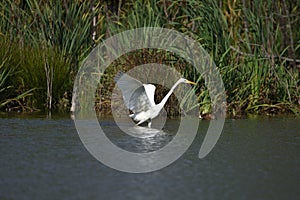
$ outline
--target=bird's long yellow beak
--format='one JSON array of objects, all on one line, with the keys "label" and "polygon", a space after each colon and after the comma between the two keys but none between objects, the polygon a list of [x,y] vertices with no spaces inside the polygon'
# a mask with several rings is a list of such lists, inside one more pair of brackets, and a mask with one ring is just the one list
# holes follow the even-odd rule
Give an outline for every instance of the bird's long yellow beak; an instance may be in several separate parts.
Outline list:
[{"label": "bird's long yellow beak", "polygon": [[191,81],[187,80],[187,83],[191,84],[196,85],[196,83]]}]

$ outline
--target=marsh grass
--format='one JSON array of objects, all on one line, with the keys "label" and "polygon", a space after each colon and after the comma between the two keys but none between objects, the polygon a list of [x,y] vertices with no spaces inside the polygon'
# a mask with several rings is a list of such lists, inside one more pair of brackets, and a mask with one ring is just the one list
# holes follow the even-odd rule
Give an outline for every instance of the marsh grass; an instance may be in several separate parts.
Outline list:
[{"label": "marsh grass", "polygon": [[20,82],[16,81],[21,72],[19,68],[19,53],[16,49],[14,44],[9,41],[6,37],[0,35],[0,43],[2,48],[0,50],[0,108],[7,111],[16,110],[20,110],[25,111],[32,110],[32,108],[27,106],[25,102],[26,102],[28,98],[32,95],[34,88],[31,88],[26,90],[22,88]]},{"label": "marsh grass", "polygon": [[0,13],[1,21],[0,34],[7,38],[12,46],[12,51],[7,50],[2,42],[5,57],[0,61],[4,62],[6,58],[12,57],[18,63],[15,67],[13,62],[6,62],[9,67],[14,68],[11,72],[14,76],[14,93],[24,92],[30,90],[30,96],[21,104],[36,109],[46,109],[69,108],[73,81],[78,69],[79,64],[92,48],[95,42],[91,36],[92,29],[91,22],[96,13],[100,13],[101,7],[98,3],[92,6],[91,2],[69,1],[71,2],[58,1],[39,1],[35,0],[19,1],[9,0],[0,3]]},{"label": "marsh grass", "polygon": [[[203,0],[160,0],[156,1],[150,0],[120,1],[116,11],[109,12],[109,5],[102,2],[91,4],[92,1],[70,1],[65,4],[61,1],[41,1],[33,0],[19,1],[9,0],[0,3],[0,38],[6,38],[10,44],[0,41],[5,48],[1,48],[0,71],[0,82],[1,102],[12,102],[8,100],[25,93],[25,98],[19,98],[20,104],[30,107],[51,109],[57,105],[70,106],[71,90],[79,65],[89,53],[93,46],[101,42],[107,37],[126,30],[143,27],[162,27],[177,30],[189,36],[198,41],[213,59],[221,73],[226,90],[228,114],[232,116],[238,116],[248,114],[276,114],[282,112],[300,114],[300,79],[299,74],[300,36],[298,32],[300,25],[300,2],[271,0],[263,1],[223,0],[219,1]],[[182,58],[169,52],[146,49],[128,53],[118,59],[104,72],[95,96],[96,100],[96,108],[100,111],[110,110],[110,102],[111,92],[114,86],[113,76],[119,71],[127,71],[138,65],[154,62],[171,66],[181,73],[184,77],[198,83],[194,88],[200,108],[199,112],[202,116],[211,112],[211,101],[207,87],[201,74],[197,73],[193,67]],[[171,97],[166,108],[175,115],[180,112],[180,108],[175,108],[178,103],[175,97]],[[196,105],[191,105],[190,94],[186,94],[183,103],[187,110],[192,110]],[[157,100],[162,99],[166,92],[164,88],[158,85]],[[96,27],[92,26],[93,16],[97,19]],[[96,29],[97,37],[93,39],[92,34]]]},{"label": "marsh grass", "polygon": [[292,60],[297,58],[296,55],[300,55],[299,47],[300,37],[295,35],[296,31],[296,27],[299,27],[299,5],[283,1],[280,2],[269,0],[267,1],[253,1],[249,2],[241,1],[228,1],[228,4],[224,4],[223,11],[228,23],[228,28],[230,35],[230,49],[225,57],[232,58],[219,62],[227,92],[227,100],[230,114],[237,115],[248,113],[260,114],[261,113],[274,114],[282,112],[291,112],[295,114],[299,114],[300,105],[299,101],[300,97],[299,88],[300,88],[299,75],[300,70]]},{"label": "marsh grass", "polygon": [[[55,106],[59,104],[59,101],[70,96],[72,86],[71,67],[70,60],[61,54],[58,50],[54,49],[39,47],[41,48],[33,47],[27,47],[26,49],[22,49],[21,56],[21,60],[19,68],[22,73],[19,77],[20,79],[19,81],[24,83],[24,87],[29,88],[35,88],[33,93],[32,98],[29,99],[28,104],[33,107],[43,107],[51,109],[51,106]],[[70,106],[68,105],[61,105],[64,106]]]}]

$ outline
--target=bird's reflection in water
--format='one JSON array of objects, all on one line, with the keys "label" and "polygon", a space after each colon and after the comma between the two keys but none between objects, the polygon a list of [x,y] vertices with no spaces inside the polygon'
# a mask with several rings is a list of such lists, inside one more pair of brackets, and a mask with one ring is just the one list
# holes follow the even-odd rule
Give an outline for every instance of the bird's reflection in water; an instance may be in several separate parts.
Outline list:
[{"label": "bird's reflection in water", "polygon": [[126,133],[134,137],[143,138],[147,138],[154,137],[156,135],[162,135],[166,134],[165,132],[159,129],[152,128],[148,128],[139,126],[133,126],[135,127],[131,127],[127,128],[127,129]]},{"label": "bird's reflection in water", "polygon": [[123,137],[119,138],[115,140],[111,138],[116,145],[123,149],[131,152],[142,153],[155,151],[161,149],[171,141],[174,135],[171,134],[159,129],[149,128],[147,127],[135,126],[133,127],[122,127],[123,133]]}]

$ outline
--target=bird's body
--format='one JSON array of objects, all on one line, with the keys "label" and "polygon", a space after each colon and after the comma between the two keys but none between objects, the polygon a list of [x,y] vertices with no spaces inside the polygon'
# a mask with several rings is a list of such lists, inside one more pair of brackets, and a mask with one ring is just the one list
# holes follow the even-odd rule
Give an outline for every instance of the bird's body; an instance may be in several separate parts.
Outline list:
[{"label": "bird's body", "polygon": [[150,109],[143,111],[142,111],[138,113],[130,114],[129,117],[130,117],[136,121],[138,121],[137,125],[138,125],[148,120],[150,120],[148,123],[148,127],[151,127],[151,120],[153,119],[158,116],[160,112],[163,107],[162,107],[158,104],[150,107]]},{"label": "bird's body", "polygon": [[128,109],[134,113],[129,115],[132,119],[138,122],[136,125],[139,125],[147,121],[148,121],[148,126],[150,129],[152,119],[158,116],[168,99],[173,92],[176,87],[181,83],[187,83],[196,84],[183,78],[181,78],[175,83],[167,94],[159,104],[155,104],[154,97],[156,87],[151,84],[142,84],[141,82],[122,72],[119,72],[116,77],[115,80],[118,86],[121,90],[123,95],[124,102]]}]

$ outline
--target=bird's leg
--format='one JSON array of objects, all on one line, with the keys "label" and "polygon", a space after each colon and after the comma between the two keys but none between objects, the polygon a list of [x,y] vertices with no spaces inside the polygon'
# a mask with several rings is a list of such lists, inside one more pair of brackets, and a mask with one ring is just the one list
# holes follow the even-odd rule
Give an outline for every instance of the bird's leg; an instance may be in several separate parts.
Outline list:
[{"label": "bird's leg", "polygon": [[137,126],[141,124],[147,120],[141,120],[143,121],[139,121],[135,126]]},{"label": "bird's leg", "polygon": [[151,118],[148,122],[148,128],[151,128],[152,121]]}]

